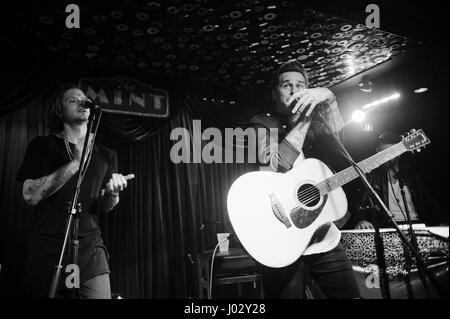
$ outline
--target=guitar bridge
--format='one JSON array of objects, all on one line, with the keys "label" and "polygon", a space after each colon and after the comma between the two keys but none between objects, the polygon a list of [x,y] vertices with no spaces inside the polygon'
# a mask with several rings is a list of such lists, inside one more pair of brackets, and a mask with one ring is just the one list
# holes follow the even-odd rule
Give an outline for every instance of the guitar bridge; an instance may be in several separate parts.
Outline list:
[{"label": "guitar bridge", "polygon": [[292,225],[288,218],[287,217],[284,212],[284,210],[274,193],[270,193],[269,196],[271,200],[272,211],[277,219],[281,222],[287,227],[285,228],[290,228]]}]

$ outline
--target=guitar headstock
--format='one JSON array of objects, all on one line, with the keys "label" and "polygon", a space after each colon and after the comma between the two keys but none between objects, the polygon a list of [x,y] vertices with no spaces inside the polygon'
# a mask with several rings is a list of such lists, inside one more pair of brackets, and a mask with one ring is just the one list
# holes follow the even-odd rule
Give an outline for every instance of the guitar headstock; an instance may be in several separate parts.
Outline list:
[{"label": "guitar headstock", "polygon": [[418,130],[413,129],[405,136],[401,136],[403,137],[402,142],[401,142],[408,152],[409,151],[415,151],[420,152],[423,147],[431,142],[425,134],[422,129]]}]

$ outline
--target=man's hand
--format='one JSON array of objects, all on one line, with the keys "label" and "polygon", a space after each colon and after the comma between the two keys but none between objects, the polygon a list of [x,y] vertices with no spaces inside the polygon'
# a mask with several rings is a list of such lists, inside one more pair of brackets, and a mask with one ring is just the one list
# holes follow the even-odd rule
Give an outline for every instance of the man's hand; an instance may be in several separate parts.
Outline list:
[{"label": "man's hand", "polygon": [[355,229],[374,229],[374,226],[372,225],[373,224],[367,221],[363,220],[361,221],[356,225]]},{"label": "man's hand", "polygon": [[107,184],[105,191],[105,195],[112,196],[114,197],[119,195],[120,192],[124,190],[127,186],[127,181],[132,179],[135,178],[135,174],[130,174],[125,176],[121,174],[119,174],[113,173],[111,178]]},{"label": "man's hand", "polygon": [[[315,88],[311,89],[305,89],[295,93],[290,97],[288,101],[289,106],[294,100],[298,100],[297,101],[291,111],[297,119],[306,111],[305,115],[306,118],[309,118],[318,104],[325,102],[330,103],[334,99],[334,95],[329,89],[325,88]],[[309,106],[307,110],[306,109]]]},{"label": "man's hand", "polygon": [[129,174],[125,176],[120,174],[113,173],[111,178],[107,184],[106,189],[102,189],[101,196],[102,196],[101,200],[101,204],[103,209],[103,211],[107,212],[111,210],[118,204],[119,200],[119,193],[124,190],[127,186],[127,181],[135,178],[135,174]]}]

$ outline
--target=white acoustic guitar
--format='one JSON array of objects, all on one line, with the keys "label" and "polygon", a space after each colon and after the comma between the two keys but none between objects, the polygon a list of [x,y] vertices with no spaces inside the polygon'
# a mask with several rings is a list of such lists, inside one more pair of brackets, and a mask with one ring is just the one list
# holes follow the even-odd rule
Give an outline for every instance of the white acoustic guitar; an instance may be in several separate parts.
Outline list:
[{"label": "white acoustic guitar", "polygon": [[[320,160],[309,158],[285,173],[280,173],[265,171],[250,172],[241,176],[234,182],[229,191],[227,201],[228,214],[235,232],[244,247],[252,257],[262,264],[271,267],[277,268],[289,265],[296,261],[304,252],[317,229],[324,224],[336,221],[344,216],[347,210],[347,199],[341,187],[359,176],[353,166],[335,174]],[[403,138],[401,142],[362,161],[358,165],[363,171],[367,173],[407,151],[418,150],[430,142],[422,130],[416,131],[412,129],[410,134]]]}]

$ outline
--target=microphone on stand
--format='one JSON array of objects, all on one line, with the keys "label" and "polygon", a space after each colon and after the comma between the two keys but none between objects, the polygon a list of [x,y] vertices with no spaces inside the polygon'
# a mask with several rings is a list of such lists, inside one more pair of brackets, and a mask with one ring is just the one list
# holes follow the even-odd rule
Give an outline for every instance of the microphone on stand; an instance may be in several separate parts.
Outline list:
[{"label": "microphone on stand", "polygon": [[91,109],[95,110],[100,108],[99,106],[94,103],[89,99],[85,99],[80,102],[80,106],[86,109]]}]

